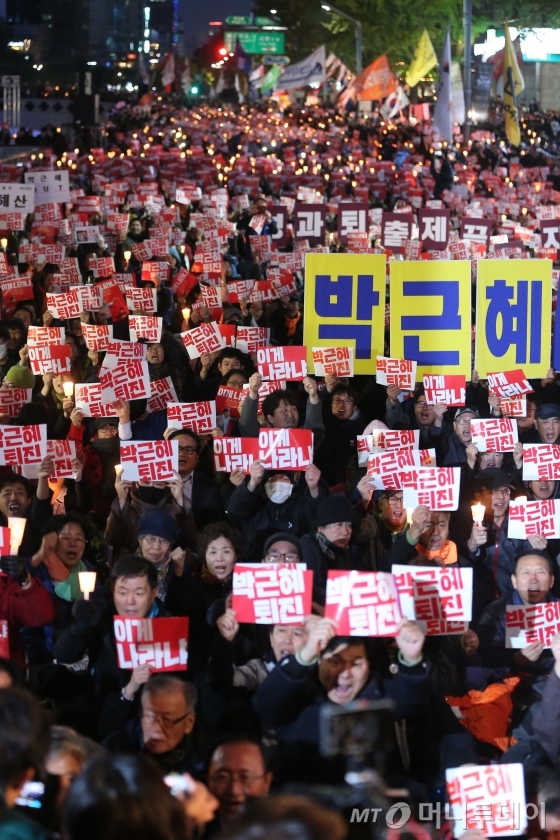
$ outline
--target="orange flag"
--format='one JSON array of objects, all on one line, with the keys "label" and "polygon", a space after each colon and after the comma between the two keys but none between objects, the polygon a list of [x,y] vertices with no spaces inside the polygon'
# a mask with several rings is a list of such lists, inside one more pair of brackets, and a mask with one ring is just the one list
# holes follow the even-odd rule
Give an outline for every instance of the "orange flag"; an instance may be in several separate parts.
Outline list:
[{"label": "orange flag", "polygon": [[379,100],[384,99],[396,90],[396,80],[394,72],[392,71],[386,53],[367,66],[355,80],[352,86],[354,94],[358,100],[364,101]]}]

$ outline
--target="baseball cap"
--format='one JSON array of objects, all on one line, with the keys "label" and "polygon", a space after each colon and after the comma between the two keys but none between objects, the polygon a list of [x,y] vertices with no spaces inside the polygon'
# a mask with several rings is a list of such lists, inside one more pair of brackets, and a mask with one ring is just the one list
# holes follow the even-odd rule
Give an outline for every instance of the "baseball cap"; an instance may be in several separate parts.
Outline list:
[{"label": "baseball cap", "polygon": [[535,415],[535,419],[539,420],[540,419],[544,420],[556,417],[560,418],[560,406],[556,404],[552,403],[546,403],[539,406],[536,410]]},{"label": "baseball cap", "polygon": [[456,412],[454,416],[454,421],[460,416],[465,413],[470,413],[474,414],[476,418],[479,418],[479,413],[477,409],[473,407],[469,406],[461,406]]},{"label": "baseball cap", "polygon": [[513,490],[514,486],[506,472],[500,469],[494,468],[491,468],[480,471],[475,481],[475,491],[479,491],[483,489],[490,490],[494,490],[503,487],[508,487]]}]

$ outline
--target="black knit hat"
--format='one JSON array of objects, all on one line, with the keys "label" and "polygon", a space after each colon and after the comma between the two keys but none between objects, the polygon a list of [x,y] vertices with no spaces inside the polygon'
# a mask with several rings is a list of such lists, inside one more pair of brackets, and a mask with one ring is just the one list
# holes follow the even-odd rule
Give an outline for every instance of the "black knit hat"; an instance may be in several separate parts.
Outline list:
[{"label": "black knit hat", "polygon": [[299,539],[290,533],[284,532],[279,532],[270,536],[264,543],[263,556],[265,558],[270,548],[274,543],[282,541],[288,542],[294,546],[300,558],[302,557],[301,545]]},{"label": "black knit hat", "polygon": [[349,500],[343,496],[330,496],[325,498],[319,503],[318,510],[314,524],[318,527],[340,522],[351,522],[353,525],[355,521],[355,516],[353,508]]}]

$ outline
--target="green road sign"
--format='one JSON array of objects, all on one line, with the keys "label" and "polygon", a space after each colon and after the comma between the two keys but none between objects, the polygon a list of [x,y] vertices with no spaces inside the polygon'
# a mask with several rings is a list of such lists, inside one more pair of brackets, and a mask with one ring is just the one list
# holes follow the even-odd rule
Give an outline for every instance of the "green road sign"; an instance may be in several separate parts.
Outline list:
[{"label": "green road sign", "polygon": [[243,49],[250,54],[266,54],[283,55],[285,47],[285,36],[283,32],[270,32],[248,31],[239,30],[224,33],[226,49],[230,52],[234,52],[237,39],[238,39]]},{"label": "green road sign", "polygon": [[252,20],[251,16],[230,16],[225,19],[226,24],[234,26],[241,26],[252,25]]},{"label": "green road sign", "polygon": [[269,18],[256,16],[254,19],[254,25],[259,26],[272,26],[276,25],[276,22]]}]

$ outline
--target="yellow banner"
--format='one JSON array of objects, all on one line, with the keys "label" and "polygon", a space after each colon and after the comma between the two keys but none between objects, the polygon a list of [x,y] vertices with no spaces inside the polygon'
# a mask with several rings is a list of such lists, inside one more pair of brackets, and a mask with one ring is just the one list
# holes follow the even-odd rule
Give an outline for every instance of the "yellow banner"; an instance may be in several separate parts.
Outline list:
[{"label": "yellow banner", "polygon": [[424,29],[421,36],[418,44],[411,64],[406,76],[406,83],[411,87],[415,86],[431,69],[437,65],[437,57],[426,29]]},{"label": "yellow banner", "polygon": [[524,81],[518,65],[516,54],[511,41],[508,25],[504,23],[505,42],[503,72],[503,103],[505,118],[505,126],[506,136],[511,144],[518,146],[521,141],[517,96],[524,90]]},{"label": "yellow banner", "polygon": [[376,369],[376,356],[384,354],[384,326],[386,279],[386,259],[384,255],[355,254],[307,254],[305,272],[304,324],[304,342],[307,347],[308,370],[313,371],[312,347],[344,345],[355,347],[354,374],[374,374]]},{"label": "yellow banner", "polygon": [[550,367],[551,350],[552,262],[548,260],[504,260],[478,260],[475,368],[481,377],[486,377],[489,372],[514,369],[521,367],[528,378],[543,378]]},{"label": "yellow banner", "polygon": [[470,381],[471,370],[471,261],[411,261],[391,263],[390,284],[390,356],[417,361],[417,377],[420,382],[423,374],[465,374]]}]

